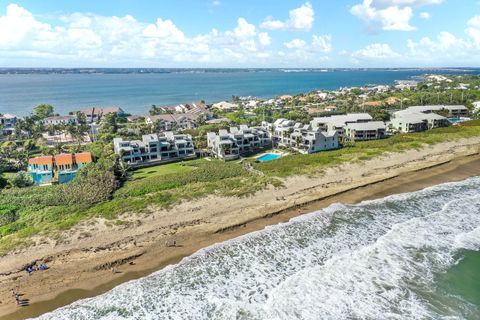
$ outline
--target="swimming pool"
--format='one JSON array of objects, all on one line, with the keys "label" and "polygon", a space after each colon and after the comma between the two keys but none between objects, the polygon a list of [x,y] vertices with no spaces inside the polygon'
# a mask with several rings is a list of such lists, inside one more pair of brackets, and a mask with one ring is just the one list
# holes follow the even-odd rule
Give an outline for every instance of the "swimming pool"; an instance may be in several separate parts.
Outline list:
[{"label": "swimming pool", "polygon": [[256,160],[264,162],[275,160],[281,157],[281,154],[278,154],[268,153],[256,158]]}]

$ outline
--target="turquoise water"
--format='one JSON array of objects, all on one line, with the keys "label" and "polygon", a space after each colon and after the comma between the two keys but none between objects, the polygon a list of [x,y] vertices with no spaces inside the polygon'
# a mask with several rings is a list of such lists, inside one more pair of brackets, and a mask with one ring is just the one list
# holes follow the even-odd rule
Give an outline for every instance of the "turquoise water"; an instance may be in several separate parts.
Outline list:
[{"label": "turquoise water", "polygon": [[420,76],[426,73],[453,73],[445,70],[356,70],[324,72],[290,72],[274,71],[256,72],[252,70],[231,72],[173,73],[131,74],[0,74],[0,113],[13,113],[23,116],[29,114],[34,106],[41,103],[48,103],[54,105],[57,112],[63,114],[73,110],[80,110],[87,106],[119,106],[132,114],[146,114],[152,104],[164,105],[203,100],[212,103],[231,98],[232,95],[268,98],[283,94],[294,94],[319,89],[327,89],[331,90],[347,86],[362,86],[366,84],[393,84],[395,80],[405,80]]},{"label": "turquoise water", "polygon": [[125,283],[98,297],[81,300],[40,317],[47,320],[66,319],[87,320],[126,319],[213,319],[336,320],[418,319],[439,320],[480,320],[480,176],[458,182],[439,185],[416,192],[396,195],[355,205],[335,204],[327,208],[251,234],[204,249],[174,265],[141,279]]},{"label": "turquoise water", "polygon": [[264,162],[275,160],[281,157],[281,155],[277,154],[266,154],[261,156],[257,158],[256,159],[256,160]]}]

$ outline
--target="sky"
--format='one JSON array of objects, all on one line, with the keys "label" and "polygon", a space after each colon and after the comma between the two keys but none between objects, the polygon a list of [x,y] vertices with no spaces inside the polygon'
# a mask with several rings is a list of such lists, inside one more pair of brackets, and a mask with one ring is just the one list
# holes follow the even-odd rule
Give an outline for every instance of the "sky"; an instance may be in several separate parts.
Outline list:
[{"label": "sky", "polygon": [[15,2],[0,0],[0,67],[108,67],[209,68],[320,68],[343,67],[480,67],[480,0],[240,0],[28,0]]}]

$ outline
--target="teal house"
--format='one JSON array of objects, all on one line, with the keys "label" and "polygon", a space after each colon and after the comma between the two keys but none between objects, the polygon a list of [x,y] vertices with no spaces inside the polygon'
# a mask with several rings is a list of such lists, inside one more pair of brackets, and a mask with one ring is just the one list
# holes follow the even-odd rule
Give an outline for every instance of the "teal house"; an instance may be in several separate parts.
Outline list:
[{"label": "teal house", "polygon": [[88,152],[82,152],[84,153],[70,154],[60,154],[53,156],[43,156],[30,159],[29,164],[28,171],[36,185],[48,184],[54,182],[63,183],[67,183],[71,181],[75,178],[78,169],[87,164],[92,162],[92,155]]}]

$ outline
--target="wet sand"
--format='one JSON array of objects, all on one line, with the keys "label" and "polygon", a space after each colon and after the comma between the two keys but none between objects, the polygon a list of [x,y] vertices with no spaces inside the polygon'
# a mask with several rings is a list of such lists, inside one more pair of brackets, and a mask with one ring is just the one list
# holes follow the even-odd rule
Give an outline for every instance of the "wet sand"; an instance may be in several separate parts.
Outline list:
[{"label": "wet sand", "polygon": [[[194,225],[177,230],[174,235],[179,247],[165,247],[159,237],[154,241],[141,242],[128,250],[128,258],[134,253],[141,253],[138,257],[130,260],[134,264],[124,263],[118,266],[119,273],[113,275],[109,269],[84,272],[77,277],[83,281],[74,282],[75,286],[68,281],[62,290],[62,285],[57,286],[57,292],[53,291],[37,296],[28,307],[16,307],[9,301],[5,301],[3,295],[0,307],[1,319],[14,320],[37,316],[80,299],[101,294],[124,282],[145,276],[172,264],[178,263],[183,258],[192,254],[205,247],[252,232],[260,230],[268,226],[288,221],[294,217],[315,211],[337,202],[353,204],[366,200],[378,199],[393,194],[416,191],[434,185],[447,182],[464,180],[469,177],[480,175],[480,157],[477,151],[469,154],[455,157],[447,160],[441,159],[422,166],[414,166],[406,172],[386,177],[379,176],[376,180],[326,196],[318,195],[311,200],[269,213],[259,218],[253,218],[243,223],[231,225],[225,229],[217,225],[205,229]],[[40,284],[52,281],[53,270],[48,270],[41,275]],[[57,280],[61,282],[64,274],[60,274]],[[118,252],[114,256],[118,258]],[[34,274],[31,278],[38,276]],[[26,294],[27,298],[31,295]]]}]

